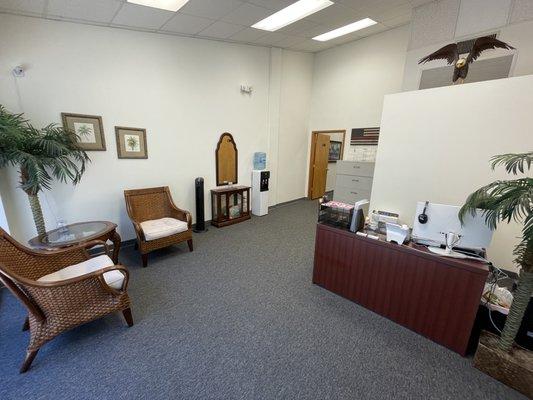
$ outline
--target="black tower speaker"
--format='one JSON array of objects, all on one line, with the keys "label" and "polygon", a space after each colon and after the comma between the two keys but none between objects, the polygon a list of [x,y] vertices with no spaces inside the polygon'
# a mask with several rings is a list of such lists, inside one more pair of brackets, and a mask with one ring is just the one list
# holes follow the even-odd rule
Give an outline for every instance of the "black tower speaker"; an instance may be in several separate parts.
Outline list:
[{"label": "black tower speaker", "polygon": [[202,232],[206,231],[205,224],[204,198],[204,179],[200,177],[195,179],[195,189],[196,211],[196,223],[195,227],[194,232]]}]

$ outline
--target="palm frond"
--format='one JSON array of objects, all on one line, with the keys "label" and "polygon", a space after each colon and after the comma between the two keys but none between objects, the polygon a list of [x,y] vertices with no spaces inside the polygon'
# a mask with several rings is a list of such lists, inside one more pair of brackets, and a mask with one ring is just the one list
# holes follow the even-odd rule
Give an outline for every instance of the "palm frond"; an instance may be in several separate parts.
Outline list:
[{"label": "palm frond", "polygon": [[44,189],[50,189],[54,179],[65,183],[70,182],[77,184],[85,171],[86,165],[90,160],[86,152],[78,146],[78,138],[75,134],[56,124],[50,124],[41,129],[35,128],[25,120],[22,114],[12,114],[0,105],[0,169],[9,165],[20,167],[21,175],[20,187],[28,193],[35,194]]},{"label": "palm frond", "polygon": [[518,172],[523,173],[527,170],[530,170],[533,162],[533,152],[526,152],[528,153],[510,154],[504,154],[493,156],[491,159],[491,166],[493,170],[500,165],[504,165],[507,172],[516,175]]},{"label": "palm frond", "polygon": [[[459,213],[459,218],[462,224],[467,214],[475,215],[480,209],[488,226],[492,229],[496,229],[497,225],[502,222],[508,223],[513,220],[519,223],[523,223],[521,242],[516,246],[514,252],[515,260],[526,272],[533,272],[533,178],[523,178],[519,179],[495,181],[478,189],[468,196]],[[491,162],[492,169],[503,164],[507,173],[516,175],[530,169],[533,162],[533,152],[517,154],[503,154],[492,157]]]},{"label": "palm frond", "polygon": [[521,265],[525,272],[533,272],[533,240],[522,240],[515,248],[513,254],[515,256],[515,260],[514,260],[517,264]]},{"label": "palm frond", "polygon": [[507,181],[496,181],[485,186],[477,190],[470,195],[465,202],[459,213],[459,220],[464,224],[464,217],[468,214],[475,215],[479,209],[490,229],[496,229],[499,222],[509,222],[513,220],[517,222],[521,222],[531,214],[531,204],[533,204],[533,179],[529,178],[524,178],[520,179]]}]

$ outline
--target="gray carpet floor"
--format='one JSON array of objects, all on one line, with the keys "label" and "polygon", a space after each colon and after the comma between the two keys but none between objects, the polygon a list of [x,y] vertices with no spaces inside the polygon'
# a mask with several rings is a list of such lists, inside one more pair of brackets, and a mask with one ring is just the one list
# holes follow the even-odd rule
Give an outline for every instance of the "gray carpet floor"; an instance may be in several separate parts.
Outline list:
[{"label": "gray carpet floor", "polygon": [[28,341],[28,334],[21,332],[24,310],[7,290],[0,290],[0,399],[361,399],[522,399],[521,395],[473,368],[471,359],[465,358],[355,304],[311,283],[316,214],[315,202],[301,201],[273,209],[269,215],[222,229],[211,227],[207,233],[195,235],[195,251],[189,254],[186,244],[158,252],[150,257],[148,269],[141,268],[138,255],[131,247],[121,251],[121,262],[130,267],[132,279],[130,287],[135,325],[129,329],[120,315],[111,315],[62,335],[42,348],[30,371],[23,375],[17,374]]}]

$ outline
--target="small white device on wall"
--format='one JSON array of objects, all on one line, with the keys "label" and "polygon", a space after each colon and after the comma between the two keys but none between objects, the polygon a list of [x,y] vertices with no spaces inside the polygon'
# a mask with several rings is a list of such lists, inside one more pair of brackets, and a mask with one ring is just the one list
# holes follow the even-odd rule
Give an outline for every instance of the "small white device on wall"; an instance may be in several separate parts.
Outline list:
[{"label": "small white device on wall", "polygon": [[266,170],[252,170],[252,197],[251,208],[252,214],[258,216],[262,216],[268,214],[268,198],[269,184],[270,172]]},{"label": "small white device on wall", "polygon": [[17,66],[12,70],[13,76],[18,77],[24,77],[25,75],[25,71],[23,66],[19,65],[20,66]]},{"label": "small white device on wall", "polygon": [[241,93],[246,94],[247,94],[251,95],[253,91],[253,87],[248,85],[241,85],[240,88]]}]

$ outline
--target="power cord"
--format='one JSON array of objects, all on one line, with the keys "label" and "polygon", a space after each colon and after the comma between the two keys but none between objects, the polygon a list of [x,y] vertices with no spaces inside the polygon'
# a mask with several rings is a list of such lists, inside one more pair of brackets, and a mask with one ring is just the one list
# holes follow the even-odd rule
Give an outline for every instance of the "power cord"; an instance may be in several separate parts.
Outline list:
[{"label": "power cord", "polygon": [[489,283],[491,286],[489,295],[487,300],[484,299],[487,306],[489,318],[491,323],[496,330],[501,334],[502,333],[501,329],[497,326],[493,320],[492,315],[492,311],[488,304],[490,299],[494,293],[496,288],[497,284],[500,280],[508,278],[509,276],[499,268],[494,266],[490,261],[488,264],[490,275],[489,279]]}]

